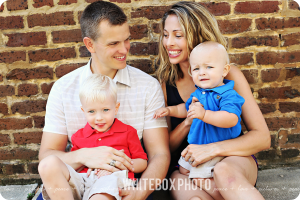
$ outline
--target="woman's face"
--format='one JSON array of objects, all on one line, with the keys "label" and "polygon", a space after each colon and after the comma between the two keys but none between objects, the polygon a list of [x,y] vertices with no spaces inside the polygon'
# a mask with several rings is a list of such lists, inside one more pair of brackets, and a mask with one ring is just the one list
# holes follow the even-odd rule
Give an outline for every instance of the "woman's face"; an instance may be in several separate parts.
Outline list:
[{"label": "woman's face", "polygon": [[163,44],[168,53],[169,58],[171,63],[173,64],[177,64],[185,62],[188,62],[187,41],[182,30],[177,17],[176,15],[169,15],[166,20],[165,23],[163,40]]}]

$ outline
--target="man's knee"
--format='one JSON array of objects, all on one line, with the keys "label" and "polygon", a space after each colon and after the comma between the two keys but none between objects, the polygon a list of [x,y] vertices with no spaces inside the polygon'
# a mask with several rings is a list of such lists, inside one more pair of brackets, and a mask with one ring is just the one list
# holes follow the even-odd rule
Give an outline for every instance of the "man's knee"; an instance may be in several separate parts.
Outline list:
[{"label": "man's knee", "polygon": [[60,169],[60,165],[62,161],[56,156],[55,155],[52,155],[48,156],[40,161],[38,168],[39,173],[41,176],[47,174],[48,174],[59,169]]}]

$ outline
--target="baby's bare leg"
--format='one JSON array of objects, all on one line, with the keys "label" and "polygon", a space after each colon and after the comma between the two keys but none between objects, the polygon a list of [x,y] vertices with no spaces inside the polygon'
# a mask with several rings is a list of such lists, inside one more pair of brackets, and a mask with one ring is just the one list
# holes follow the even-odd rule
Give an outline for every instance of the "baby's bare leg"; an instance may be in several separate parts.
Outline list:
[{"label": "baby's bare leg", "polygon": [[184,175],[187,175],[188,176],[190,172],[190,171],[186,169],[181,166],[179,166],[179,172]]},{"label": "baby's bare leg", "polygon": [[92,196],[89,200],[116,200],[116,198],[115,197],[105,193],[100,193],[102,194],[96,194]]},{"label": "baby's bare leg", "polygon": [[52,155],[43,159],[40,163],[38,169],[40,175],[43,182],[45,188],[51,200],[70,199],[74,199],[73,197],[71,188],[68,182],[70,178],[70,175],[67,166],[56,156]]}]

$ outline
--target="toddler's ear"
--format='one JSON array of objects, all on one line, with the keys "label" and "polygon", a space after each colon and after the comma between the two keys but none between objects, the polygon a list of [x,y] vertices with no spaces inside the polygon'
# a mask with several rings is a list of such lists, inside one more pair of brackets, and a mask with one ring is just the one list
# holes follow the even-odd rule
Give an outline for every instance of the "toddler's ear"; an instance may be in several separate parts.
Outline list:
[{"label": "toddler's ear", "polygon": [[118,102],[117,101],[116,106],[115,115],[117,115],[119,107],[120,107],[120,103]]},{"label": "toddler's ear", "polygon": [[81,109],[84,113],[84,110],[81,106]]},{"label": "toddler's ear", "polygon": [[226,64],[224,67],[223,73],[222,77],[224,78],[229,72],[231,67],[230,64]]}]

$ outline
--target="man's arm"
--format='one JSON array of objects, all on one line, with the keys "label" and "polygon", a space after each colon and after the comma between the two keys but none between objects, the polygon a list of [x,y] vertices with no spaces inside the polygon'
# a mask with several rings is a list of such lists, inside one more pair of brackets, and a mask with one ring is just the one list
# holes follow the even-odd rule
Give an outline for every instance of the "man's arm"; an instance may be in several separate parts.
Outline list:
[{"label": "man's arm", "polygon": [[[40,161],[44,158],[50,155],[54,155],[60,158],[64,162],[76,169],[84,165],[90,168],[98,168],[103,169],[114,172],[114,171],[118,171],[117,167],[118,168],[124,170],[128,169],[132,170],[131,159],[124,153],[113,148],[104,146],[92,148],[83,148],[75,151],[69,152],[65,152],[65,148],[68,140],[68,136],[66,135],[59,134],[47,132],[43,132],[42,140],[39,155],[39,159]],[[117,168],[110,166],[109,163],[113,160],[117,161],[115,164]]]},{"label": "man's arm", "polygon": [[144,130],[143,137],[144,144],[147,151],[148,157],[148,166],[142,175],[137,187],[133,190],[121,190],[120,196],[124,196],[122,200],[141,199],[146,199],[159,185],[165,177],[167,173],[170,162],[169,139],[167,128],[156,128],[154,129],[148,129]]}]

